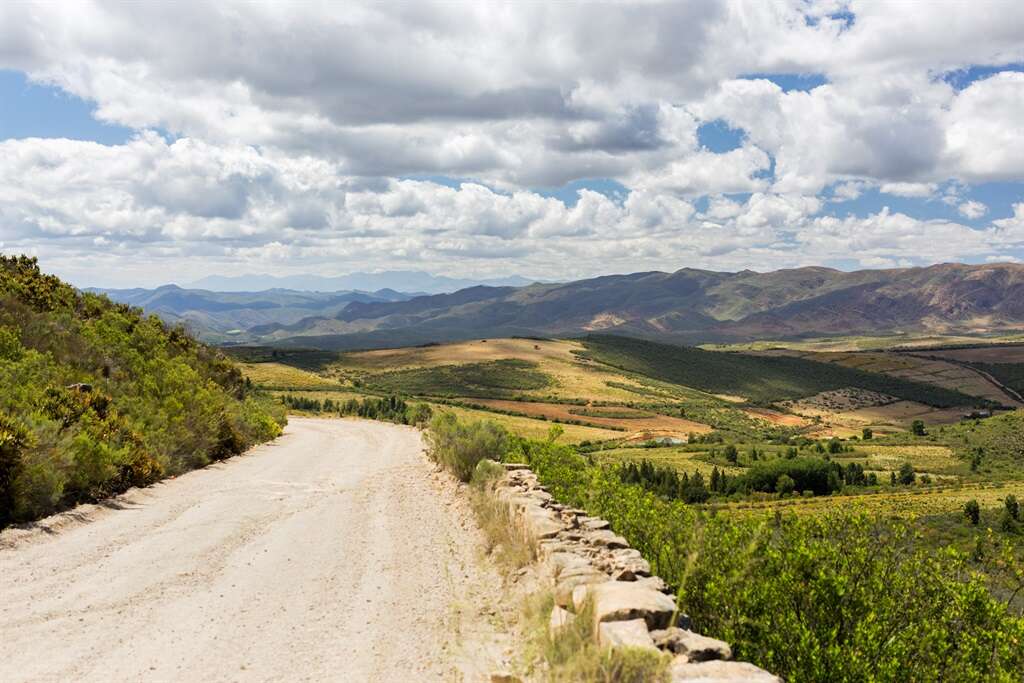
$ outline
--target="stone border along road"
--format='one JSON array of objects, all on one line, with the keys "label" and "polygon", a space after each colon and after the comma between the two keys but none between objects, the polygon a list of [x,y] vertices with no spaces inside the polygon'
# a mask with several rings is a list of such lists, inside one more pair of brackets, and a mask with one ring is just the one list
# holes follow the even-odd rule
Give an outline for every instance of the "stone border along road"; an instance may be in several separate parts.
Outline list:
[{"label": "stone border along road", "polygon": [[488,672],[508,665],[509,645],[490,623],[501,597],[501,575],[481,562],[483,539],[465,499],[449,475],[440,473],[423,455],[420,433],[412,428],[367,421],[293,418],[283,437],[240,456],[116,498],[102,505],[83,506],[23,529],[9,529],[0,534],[0,681],[350,681],[486,680]]},{"label": "stone border along road", "polygon": [[689,619],[676,613],[676,604],[660,577],[652,576],[649,563],[621,537],[610,531],[608,522],[558,503],[539,483],[537,476],[525,465],[505,463],[506,474],[495,484],[495,496],[508,505],[521,532],[537,542],[540,557],[554,580],[555,605],[550,616],[550,628],[555,631],[576,618],[575,614],[588,600],[592,601],[599,640],[610,647],[630,646],[665,651],[674,655],[669,675],[673,682],[730,683],[781,683],[781,679],[749,663],[733,661],[729,644],[689,631]]}]

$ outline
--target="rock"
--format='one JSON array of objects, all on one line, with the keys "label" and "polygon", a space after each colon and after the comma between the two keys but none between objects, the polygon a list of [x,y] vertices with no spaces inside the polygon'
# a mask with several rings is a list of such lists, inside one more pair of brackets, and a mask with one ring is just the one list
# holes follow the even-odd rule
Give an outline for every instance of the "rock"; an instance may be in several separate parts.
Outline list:
[{"label": "rock", "polygon": [[553,636],[563,628],[571,624],[576,619],[575,615],[559,606],[555,605],[552,610],[549,620],[549,633]]},{"label": "rock", "polygon": [[580,586],[589,585],[609,581],[608,575],[588,566],[575,568],[566,571],[560,574],[556,583],[554,594],[556,604],[566,607],[573,606],[573,594],[575,589]]},{"label": "rock", "polygon": [[643,619],[600,623],[598,631],[598,639],[600,644],[611,648],[624,647],[639,648],[657,651],[648,629],[646,623]]},{"label": "rock", "polygon": [[[657,576],[646,577],[634,578],[633,581],[637,584],[663,593],[667,593],[669,589],[664,580]],[[616,579],[620,581],[624,579]]]},{"label": "rock", "polygon": [[536,539],[554,538],[562,529],[562,524],[557,521],[551,513],[542,509],[532,508],[534,509],[527,509],[524,513],[524,520],[528,533]]},{"label": "rock", "polygon": [[654,643],[659,647],[677,654],[686,655],[689,662],[700,662],[714,660],[728,660],[732,658],[731,647],[723,641],[707,637],[689,630],[673,627],[668,629],[658,630],[651,633]]},{"label": "rock", "polygon": [[782,679],[749,663],[726,661],[689,662],[686,656],[679,656],[674,659],[669,671],[671,682],[677,683],[782,683]]},{"label": "rock", "polygon": [[622,537],[608,530],[598,530],[587,533],[585,537],[588,543],[597,546],[605,547],[611,549],[624,549],[629,547],[628,542]]},{"label": "rock", "polygon": [[578,614],[588,599],[593,601],[595,623],[611,621],[626,621],[639,618],[644,619],[650,629],[661,629],[669,626],[676,609],[675,601],[661,592],[638,585],[634,582],[622,582],[609,581],[601,583],[589,584],[576,587],[573,592],[573,602],[575,610]]},{"label": "rock", "polygon": [[502,463],[504,467],[507,471],[516,471],[529,470],[529,466],[524,463]]},{"label": "rock", "polygon": [[579,526],[592,531],[608,529],[610,525],[609,521],[594,517],[584,516],[579,518]]},{"label": "rock", "polygon": [[490,675],[490,683],[522,683],[522,680],[517,676],[507,672],[495,672]]},{"label": "rock", "polygon": [[589,562],[583,557],[575,552],[576,548],[575,544],[565,542],[557,539],[546,539],[540,542],[539,546],[540,554],[556,572],[575,566],[590,566]]}]

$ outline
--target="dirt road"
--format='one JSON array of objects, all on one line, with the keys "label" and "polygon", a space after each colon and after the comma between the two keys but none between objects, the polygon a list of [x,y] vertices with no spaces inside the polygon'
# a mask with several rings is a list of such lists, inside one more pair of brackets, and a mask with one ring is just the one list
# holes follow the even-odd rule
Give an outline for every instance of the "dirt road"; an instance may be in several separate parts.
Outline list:
[{"label": "dirt road", "polygon": [[410,428],[360,421],[293,419],[282,438],[230,460],[121,497],[106,506],[85,506],[48,520],[32,531],[9,530],[0,535],[0,681],[169,680],[261,680],[402,681],[480,679],[497,662],[502,645],[482,608],[498,581],[481,563],[477,552],[478,534],[451,482],[431,468],[421,453],[420,433]]}]

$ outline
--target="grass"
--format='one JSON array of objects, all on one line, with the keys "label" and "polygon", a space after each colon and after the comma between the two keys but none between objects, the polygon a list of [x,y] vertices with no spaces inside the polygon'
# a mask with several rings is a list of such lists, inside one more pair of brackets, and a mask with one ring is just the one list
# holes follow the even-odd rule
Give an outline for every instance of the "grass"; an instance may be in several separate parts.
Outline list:
[{"label": "grass", "polygon": [[472,477],[470,502],[475,516],[486,542],[485,552],[496,560],[500,569],[507,574],[531,564],[538,559],[538,545],[528,535],[517,532],[517,525],[511,513],[509,506],[497,500],[494,495],[493,484],[504,474],[504,467],[490,460],[484,460],[477,465]]},{"label": "grass", "polygon": [[698,389],[710,393],[743,396],[754,402],[765,404],[788,399],[796,399],[835,389],[856,387],[940,407],[974,404],[977,399],[943,388],[849,368],[787,356],[762,356],[706,351],[698,348],[677,346],[623,337],[594,336],[584,339],[585,356],[623,370],[638,373],[659,380]]},{"label": "grass", "polygon": [[245,376],[254,383],[268,389],[301,389],[338,387],[338,383],[312,372],[277,362],[263,362],[261,363],[240,363],[239,366]]},{"label": "grass", "polygon": [[585,605],[568,624],[554,631],[549,628],[549,617],[555,604],[553,593],[549,590],[536,595],[528,603],[524,611],[529,641],[525,650],[527,661],[526,667],[533,679],[562,683],[667,683],[670,657],[664,654],[636,648],[621,648],[611,649],[598,645],[591,605]]},{"label": "grass", "polygon": [[524,391],[542,389],[552,384],[551,378],[538,370],[536,363],[515,359],[504,359],[495,361],[399,370],[369,376],[362,382],[365,386],[380,391],[418,396],[456,397],[460,396],[484,398],[513,396]]}]

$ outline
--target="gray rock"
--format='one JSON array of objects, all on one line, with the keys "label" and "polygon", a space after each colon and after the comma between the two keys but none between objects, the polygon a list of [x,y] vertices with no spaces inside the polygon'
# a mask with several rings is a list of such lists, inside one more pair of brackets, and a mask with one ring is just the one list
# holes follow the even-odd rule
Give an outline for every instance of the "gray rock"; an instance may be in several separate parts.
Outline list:
[{"label": "gray rock", "polygon": [[605,582],[610,579],[607,575],[591,567],[574,569],[560,574],[555,586],[554,597],[556,604],[566,607],[574,607],[573,596],[576,587]]},{"label": "gray rock", "polygon": [[626,539],[608,530],[596,530],[586,534],[586,539],[588,543],[597,546],[605,547],[611,549],[621,549],[628,548],[629,545]]},{"label": "gray rock", "polygon": [[644,619],[633,619],[635,620],[607,622],[599,624],[598,633],[598,640],[601,645],[614,648],[625,647],[647,649],[653,651],[657,651]]},{"label": "gray rock", "polygon": [[604,519],[593,517],[585,516],[580,518],[579,519],[579,526],[589,530],[602,530],[610,528],[610,523]]},{"label": "gray rock", "polygon": [[689,662],[687,656],[677,656],[670,668],[670,680],[675,683],[782,683],[782,679],[749,663],[741,662],[723,661]]},{"label": "gray rock", "polygon": [[639,618],[644,619],[650,629],[659,629],[668,627],[676,610],[675,600],[660,592],[638,585],[634,582],[622,582],[609,581],[601,583],[589,584],[576,587],[573,592],[573,605],[578,614],[589,599],[593,602],[594,618],[596,623],[611,621],[626,621]]},{"label": "gray rock", "polygon": [[553,636],[564,628],[570,625],[575,620],[576,616],[562,607],[557,605],[553,607],[549,620],[549,633]]},{"label": "gray rock", "polygon": [[652,637],[659,648],[665,649],[677,654],[686,655],[689,662],[699,662],[715,660],[730,660],[732,656],[731,647],[723,641],[711,638],[676,627],[651,632]]}]

